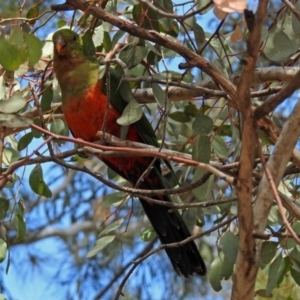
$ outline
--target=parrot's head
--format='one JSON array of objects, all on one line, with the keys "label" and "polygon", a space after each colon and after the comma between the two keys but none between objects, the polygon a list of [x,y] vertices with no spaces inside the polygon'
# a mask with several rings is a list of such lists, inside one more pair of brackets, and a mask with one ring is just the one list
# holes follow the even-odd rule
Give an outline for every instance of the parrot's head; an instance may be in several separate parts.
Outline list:
[{"label": "parrot's head", "polygon": [[83,46],[83,42],[81,38],[78,34],[73,31],[69,29],[61,29],[54,33],[53,37],[54,51],[54,58],[64,58],[68,59],[77,58],[82,58],[85,56]]}]

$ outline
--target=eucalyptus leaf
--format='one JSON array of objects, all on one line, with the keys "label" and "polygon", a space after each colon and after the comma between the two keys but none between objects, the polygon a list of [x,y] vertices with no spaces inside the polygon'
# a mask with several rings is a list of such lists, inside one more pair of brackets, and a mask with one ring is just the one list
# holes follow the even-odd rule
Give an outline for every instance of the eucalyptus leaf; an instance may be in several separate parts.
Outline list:
[{"label": "eucalyptus leaf", "polygon": [[232,231],[228,231],[221,237],[220,241],[220,245],[223,251],[226,258],[233,264],[236,262],[236,259],[239,247],[239,241],[238,237],[231,232]]},{"label": "eucalyptus leaf", "polygon": [[[295,34],[299,36],[300,34],[300,22],[297,17],[298,16],[293,13],[292,16],[292,28]],[[300,4],[299,2],[295,2],[297,3],[294,3],[294,5],[297,11],[299,12],[300,10]]]},{"label": "eucalyptus leaf", "polygon": [[105,235],[106,235],[111,232],[117,230],[115,229],[119,229],[122,225],[124,221],[124,218],[121,218],[117,220],[110,224],[106,227],[105,228],[99,235],[99,238]]},{"label": "eucalyptus leaf", "polygon": [[7,215],[7,213],[9,209],[9,202],[8,200],[4,198],[0,198],[0,220],[3,220]]},{"label": "eucalyptus leaf", "polygon": [[166,91],[163,90],[159,84],[155,83],[153,83],[152,86],[153,94],[157,103],[163,108],[165,107],[166,103],[168,97]]},{"label": "eucalyptus leaf", "polygon": [[123,61],[129,69],[133,68],[134,67],[142,61],[146,56],[148,52],[148,50],[146,47],[142,46],[133,45],[129,45],[121,51],[119,55],[119,59]]},{"label": "eucalyptus leaf", "polygon": [[223,160],[227,160],[228,158],[228,150],[224,141],[222,137],[218,135],[216,135],[213,140],[212,142],[212,146],[215,152],[219,158]]},{"label": "eucalyptus leaf", "polygon": [[209,270],[208,277],[211,285],[213,289],[217,292],[221,290],[222,290],[221,280],[222,264],[223,264],[222,260],[218,255],[211,264]]},{"label": "eucalyptus leaf", "polygon": [[209,136],[204,135],[200,135],[194,140],[192,152],[192,159],[203,163],[209,163],[211,156],[211,147],[210,140]]},{"label": "eucalyptus leaf", "polygon": [[210,135],[213,129],[213,123],[212,119],[208,116],[203,114],[198,114],[195,119],[192,125],[192,128],[196,135]]},{"label": "eucalyptus leaf", "polygon": [[2,159],[4,164],[6,165],[10,165],[11,163],[15,162],[20,158],[20,154],[13,148],[9,147],[5,147],[3,151],[3,155]]},{"label": "eucalyptus leaf", "polygon": [[27,118],[17,114],[8,114],[0,113],[0,126],[2,126],[12,128],[21,128],[30,126],[33,122],[31,119]]},{"label": "eucalyptus leaf", "polygon": [[[206,200],[211,193],[214,181],[214,177],[213,175],[209,177],[209,179],[200,186],[192,190],[193,195],[199,200],[202,201]],[[194,176],[192,182],[193,183],[196,181],[200,180],[206,172],[205,170],[201,169],[197,169],[194,174]]]},{"label": "eucalyptus leaf", "polygon": [[51,86],[48,86],[44,91],[41,100],[41,107],[42,111],[46,111],[50,109],[51,108],[51,104],[53,99],[53,90]]},{"label": "eucalyptus leaf", "polygon": [[4,113],[8,114],[17,112],[23,108],[26,104],[27,103],[25,99],[21,94],[17,93],[15,93],[12,97],[6,100],[4,100],[0,101],[0,110],[3,114]]},{"label": "eucalyptus leaf", "polygon": [[279,254],[276,258],[271,264],[269,268],[269,274],[268,278],[266,291],[266,295],[270,295],[274,288],[278,285],[279,281],[280,278],[284,271],[285,267],[285,262],[282,256],[282,254]]},{"label": "eucalyptus leaf", "polygon": [[143,112],[142,109],[139,104],[135,101],[130,101],[126,107],[125,108],[120,118],[117,119],[117,123],[124,126],[129,125],[138,121],[143,116]]},{"label": "eucalyptus leaf", "polygon": [[113,235],[108,235],[110,236],[106,236],[102,237],[96,241],[96,243],[92,249],[87,253],[86,257],[89,258],[95,256],[97,254],[112,242],[115,238],[115,236]]},{"label": "eucalyptus leaf", "polygon": [[198,50],[200,50],[205,41],[205,34],[203,29],[196,21],[194,24],[194,31],[195,39],[197,46]]},{"label": "eucalyptus leaf", "polygon": [[15,223],[17,231],[17,235],[14,240],[14,242],[17,242],[23,240],[26,234],[26,225],[25,220],[22,214],[18,213],[15,216]]},{"label": "eucalyptus leaf", "polygon": [[12,44],[7,41],[4,37],[0,35],[0,63],[2,67],[10,71],[14,71],[18,69],[20,65],[26,61],[26,57],[27,57],[26,51],[21,51],[21,49],[15,45]]},{"label": "eucalyptus leaf", "polygon": [[117,192],[109,194],[108,194],[104,196],[102,202],[100,204],[101,207],[109,207],[116,206],[121,202],[123,201],[126,195],[124,192]]},{"label": "eucalyptus leaf", "polygon": [[169,117],[175,121],[182,123],[188,122],[191,121],[191,117],[187,115],[183,112],[179,111],[178,111],[168,114],[168,118]]},{"label": "eucalyptus leaf", "polygon": [[41,167],[40,164],[37,164],[32,170],[29,177],[29,183],[31,188],[35,193],[39,195],[44,196],[47,198],[49,198],[52,196],[52,192],[51,191],[45,182],[43,176],[43,172]]},{"label": "eucalyptus leaf", "polygon": [[282,30],[276,26],[275,26],[274,30],[271,31],[263,49],[264,54],[272,61],[278,62],[282,62],[289,58],[289,56],[296,52],[298,49],[298,45],[292,41],[286,33]]},{"label": "eucalyptus leaf", "polygon": [[278,243],[270,241],[265,241],[267,242],[263,242],[261,250],[261,258],[260,258],[262,263],[264,264],[268,264],[272,261],[275,256],[277,251]]},{"label": "eucalyptus leaf", "polygon": [[146,228],[148,229],[143,230],[140,235],[141,239],[145,242],[146,242],[150,241],[154,239],[156,235],[155,231],[151,228]]},{"label": "eucalyptus leaf", "polygon": [[29,67],[33,67],[39,60],[42,54],[42,51],[43,45],[42,41],[32,34],[26,33],[24,33],[24,39],[26,46],[27,50],[27,54],[28,62]]},{"label": "eucalyptus leaf", "polygon": [[[40,6],[41,6],[43,2],[41,1],[37,3],[31,7],[27,13],[26,18],[29,19],[33,19],[38,17],[39,15]],[[33,20],[29,20],[28,23],[30,26],[34,26],[37,20],[37,19]]]},{"label": "eucalyptus leaf", "polygon": [[7,244],[4,240],[0,238],[0,263],[4,261],[6,257],[7,251]]}]

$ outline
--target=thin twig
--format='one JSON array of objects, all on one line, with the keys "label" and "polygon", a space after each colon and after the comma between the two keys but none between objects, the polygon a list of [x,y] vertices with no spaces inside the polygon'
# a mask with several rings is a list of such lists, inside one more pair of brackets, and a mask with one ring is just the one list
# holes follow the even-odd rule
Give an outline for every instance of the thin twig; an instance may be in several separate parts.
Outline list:
[{"label": "thin twig", "polygon": [[157,252],[161,251],[163,249],[170,248],[179,247],[185,244],[203,236],[207,235],[224,226],[231,223],[233,221],[238,217],[235,216],[214,226],[210,229],[181,241],[181,242],[169,244],[163,244],[149,252],[147,254],[135,261],[133,261],[133,265],[124,278],[120,284],[114,300],[118,300],[120,295],[122,294],[122,290],[127,281],[133,272],[138,266],[140,264],[146,259]]},{"label": "thin twig", "polygon": [[291,2],[287,0],[282,0],[286,5],[292,12],[297,18],[300,22],[300,14],[297,9],[292,3],[293,2]]}]

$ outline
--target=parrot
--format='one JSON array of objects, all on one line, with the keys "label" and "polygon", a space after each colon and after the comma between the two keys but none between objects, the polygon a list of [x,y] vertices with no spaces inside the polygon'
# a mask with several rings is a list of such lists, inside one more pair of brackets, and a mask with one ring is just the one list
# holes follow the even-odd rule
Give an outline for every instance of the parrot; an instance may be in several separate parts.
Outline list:
[{"label": "parrot", "polygon": [[[100,140],[96,133],[103,129],[111,135],[131,141],[152,145],[157,147],[158,143],[155,133],[147,117],[143,114],[139,120],[127,126],[124,137],[124,128],[117,121],[128,103],[124,98],[124,90],[130,89],[130,85],[114,70],[109,70],[101,79],[99,75],[99,63],[96,57],[85,44],[85,40],[78,34],[70,29],[60,29],[53,34],[54,51],[53,56],[53,69],[61,90],[62,108],[66,123],[74,137],[90,142]],[[152,157],[133,156],[119,157],[102,157],[101,159],[105,164],[135,187],[138,181],[138,188],[151,190],[166,188],[159,159],[149,168],[153,160]],[[154,204],[140,198],[141,204],[148,219],[162,244],[178,243],[191,236],[190,232],[178,211],[170,211],[170,207]],[[206,274],[206,266],[193,240],[179,246],[165,249],[173,267],[177,274],[187,277],[197,274],[202,276]],[[154,199],[168,202],[172,201],[170,196],[156,195]],[[142,180],[139,180],[146,170],[148,171]]]}]

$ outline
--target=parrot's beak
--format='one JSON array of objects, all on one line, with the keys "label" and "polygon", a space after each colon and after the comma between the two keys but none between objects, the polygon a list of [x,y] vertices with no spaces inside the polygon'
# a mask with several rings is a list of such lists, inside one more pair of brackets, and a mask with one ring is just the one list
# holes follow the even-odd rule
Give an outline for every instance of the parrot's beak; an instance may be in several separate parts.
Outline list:
[{"label": "parrot's beak", "polygon": [[63,56],[66,54],[65,48],[66,44],[64,40],[61,36],[60,36],[56,38],[54,42],[55,48],[58,54],[58,55]]}]

